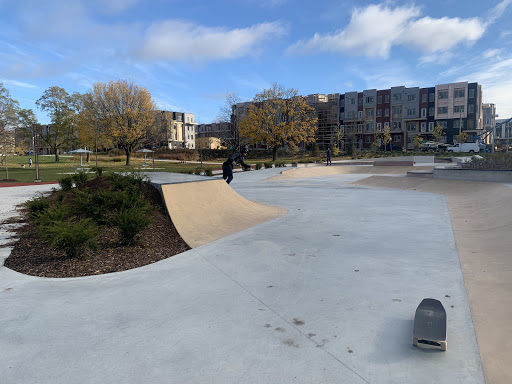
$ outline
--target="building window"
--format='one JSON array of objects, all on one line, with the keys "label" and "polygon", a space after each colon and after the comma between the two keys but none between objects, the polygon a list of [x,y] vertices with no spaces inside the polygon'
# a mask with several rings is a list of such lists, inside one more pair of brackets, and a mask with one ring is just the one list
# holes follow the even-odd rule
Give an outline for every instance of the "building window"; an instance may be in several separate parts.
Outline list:
[{"label": "building window", "polygon": [[438,123],[443,129],[443,130],[447,128],[447,121],[438,121]]},{"label": "building window", "polygon": [[374,98],[373,96],[369,96],[367,97],[366,98],[366,103],[372,103],[374,102]]},{"label": "building window", "polygon": [[422,95],[422,102],[427,102],[427,94],[425,93],[423,94]]},{"label": "building window", "polygon": [[394,138],[394,142],[401,142],[402,138],[401,140],[401,135],[395,135]]},{"label": "building window", "polygon": [[426,132],[426,122],[421,122],[421,124],[420,128],[421,132]]},{"label": "building window", "polygon": [[379,95],[378,98],[378,104],[382,104],[382,95]]},{"label": "building window", "polygon": [[359,97],[359,105],[362,105],[363,101],[363,100],[362,96],[360,99]]},{"label": "building window", "polygon": [[401,115],[402,113],[402,108],[400,107],[393,107],[392,110],[393,115]]},{"label": "building window", "polygon": [[398,101],[401,100],[401,94],[399,93],[395,93],[397,94],[393,94],[393,99],[394,101]]},{"label": "building window", "polygon": [[408,123],[407,124],[407,131],[410,132],[416,132],[416,123],[412,123],[410,122]]},{"label": "building window", "polygon": [[447,114],[448,112],[448,107],[438,107],[438,114]]},{"label": "building window", "polygon": [[422,108],[421,111],[421,117],[423,118],[427,117],[426,116],[427,109],[426,108]]},{"label": "building window", "polygon": [[455,89],[454,92],[454,98],[461,98],[465,97],[465,90],[463,89]]},{"label": "building window", "polygon": [[393,130],[401,130],[401,122],[393,122]]},{"label": "building window", "polygon": [[434,116],[435,114],[435,108],[433,107],[429,107],[429,116]]},{"label": "building window", "polygon": [[350,99],[350,104],[355,104],[355,98],[350,98],[349,101]]},{"label": "building window", "polygon": [[475,97],[475,93],[474,91],[476,90],[472,89],[469,89],[469,93],[468,96],[469,98],[473,98]]},{"label": "building window", "polygon": [[374,110],[372,109],[367,109],[366,112],[366,117],[373,117],[374,115]]},{"label": "building window", "polygon": [[389,116],[389,108],[386,108],[385,111],[385,115],[386,117]]},{"label": "building window", "polygon": [[428,132],[433,132],[434,128],[434,122],[429,122],[428,125]]},{"label": "building window", "polygon": [[416,100],[416,95],[414,94],[410,95],[408,95],[408,99],[409,101],[413,101]]},{"label": "building window", "polygon": [[434,102],[435,100],[435,94],[433,93],[429,93],[429,102]]},{"label": "building window", "polygon": [[389,94],[386,94],[385,97],[385,103],[389,103],[390,99],[390,98]]},{"label": "building window", "polygon": [[438,99],[448,99],[448,91],[439,91],[438,94]]},{"label": "building window", "polygon": [[361,119],[362,119],[362,114],[363,112],[362,111],[358,111],[358,118]]},{"label": "building window", "polygon": [[366,136],[366,143],[371,143],[372,141],[372,136]]},{"label": "building window", "polygon": [[386,129],[384,130],[389,129],[389,122],[385,122],[384,125],[384,129]]},{"label": "building window", "polygon": [[381,132],[382,128],[382,123],[377,123],[377,131],[380,132]]},{"label": "building window", "polygon": [[464,127],[464,123],[463,119],[462,121],[458,119],[457,119],[453,121],[453,128],[456,129],[460,129],[458,128],[463,129]]},{"label": "building window", "polygon": [[468,113],[473,113],[475,112],[475,108],[474,104],[469,104],[468,107]]},{"label": "building window", "polygon": [[416,111],[415,108],[411,108],[413,109],[407,109],[407,116],[412,117],[410,116],[414,116],[416,115]]},{"label": "building window", "polygon": [[377,112],[377,116],[380,117],[382,116],[382,109],[378,109]]},{"label": "building window", "polygon": [[464,112],[464,106],[454,106],[453,112],[455,113],[459,113]]}]

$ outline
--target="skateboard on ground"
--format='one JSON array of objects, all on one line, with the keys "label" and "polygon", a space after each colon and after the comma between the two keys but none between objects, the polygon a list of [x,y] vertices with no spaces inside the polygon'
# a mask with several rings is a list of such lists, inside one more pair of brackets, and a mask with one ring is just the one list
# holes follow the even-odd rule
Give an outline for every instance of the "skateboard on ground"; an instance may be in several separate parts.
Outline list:
[{"label": "skateboard on ground", "polygon": [[447,347],[447,319],[446,312],[441,302],[435,299],[427,298],[421,302],[416,311],[415,315],[413,331],[413,345],[424,347],[439,347],[442,351],[446,351]]}]

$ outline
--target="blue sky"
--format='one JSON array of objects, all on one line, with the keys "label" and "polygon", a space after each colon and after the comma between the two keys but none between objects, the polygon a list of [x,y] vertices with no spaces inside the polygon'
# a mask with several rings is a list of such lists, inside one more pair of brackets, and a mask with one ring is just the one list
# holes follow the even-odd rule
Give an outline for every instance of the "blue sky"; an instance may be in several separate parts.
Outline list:
[{"label": "blue sky", "polygon": [[347,92],[404,85],[424,87],[459,81],[479,82],[483,87],[483,101],[495,103],[500,119],[512,115],[512,0],[482,0],[360,1],[229,0],[196,2],[189,0],[0,0],[0,80],[23,108],[33,109],[41,123],[49,123],[49,118],[34,105],[48,87],[59,86],[69,92],[87,92],[95,82],[126,79],[147,88],[160,109],[195,113],[196,122],[207,123],[215,121],[227,93],[236,92],[242,100],[251,100],[255,94],[276,82],[288,88],[297,88],[300,94]]}]

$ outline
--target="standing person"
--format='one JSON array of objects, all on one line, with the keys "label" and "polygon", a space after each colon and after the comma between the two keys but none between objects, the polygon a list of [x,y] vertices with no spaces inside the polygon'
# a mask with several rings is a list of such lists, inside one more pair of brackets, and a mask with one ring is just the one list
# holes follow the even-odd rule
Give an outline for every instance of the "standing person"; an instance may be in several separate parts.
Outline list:
[{"label": "standing person", "polygon": [[245,146],[244,148],[230,155],[227,160],[223,163],[222,167],[223,173],[223,178],[228,184],[232,181],[233,177],[233,169],[237,164],[241,164],[245,169],[250,169],[250,166],[244,162],[244,157],[248,154],[248,150]]},{"label": "standing person", "polygon": [[327,150],[327,155],[326,166],[328,166],[332,165],[331,158],[331,150],[329,147]]},{"label": "standing person", "polygon": [[33,159],[29,158],[28,163],[29,163],[29,167],[32,167],[32,160]]}]

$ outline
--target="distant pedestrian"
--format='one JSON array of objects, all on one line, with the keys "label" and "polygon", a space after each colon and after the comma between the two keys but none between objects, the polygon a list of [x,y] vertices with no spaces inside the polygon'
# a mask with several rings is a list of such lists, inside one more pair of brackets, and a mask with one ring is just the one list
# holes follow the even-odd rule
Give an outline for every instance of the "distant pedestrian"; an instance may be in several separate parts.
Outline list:
[{"label": "distant pedestrian", "polygon": [[29,167],[32,167],[32,160],[33,159],[29,158],[28,163],[29,163]]},{"label": "distant pedestrian", "polygon": [[233,177],[233,169],[237,164],[241,164],[245,169],[250,169],[250,166],[244,162],[244,157],[248,154],[248,150],[245,146],[244,148],[230,155],[227,160],[223,163],[222,167],[223,173],[223,178],[228,184],[232,181]]},{"label": "distant pedestrian", "polygon": [[332,165],[331,158],[331,150],[329,147],[327,150],[326,156],[327,154],[326,165],[327,166],[328,166]]}]

